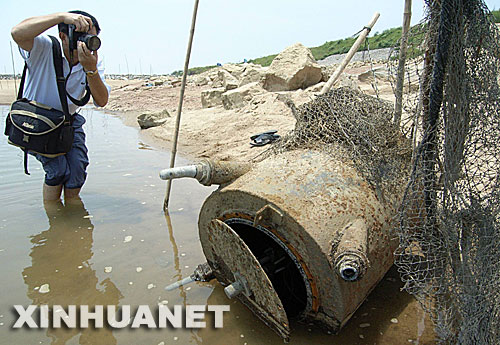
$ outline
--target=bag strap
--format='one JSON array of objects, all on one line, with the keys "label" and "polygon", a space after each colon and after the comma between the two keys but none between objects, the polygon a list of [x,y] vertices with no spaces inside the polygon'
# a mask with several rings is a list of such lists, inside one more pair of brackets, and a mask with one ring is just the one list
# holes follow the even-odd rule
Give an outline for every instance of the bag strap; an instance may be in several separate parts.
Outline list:
[{"label": "bag strap", "polygon": [[18,92],[17,99],[18,100],[22,98],[23,98],[23,93],[25,80],[27,68],[27,63],[25,62],[23,71],[19,88]]},{"label": "bag strap", "polygon": [[26,175],[30,175],[30,173],[28,171],[28,150],[26,149],[21,150],[24,152],[24,170]]},{"label": "bag strap", "polygon": [[52,41],[53,62],[56,74],[56,79],[60,101],[65,115],[65,123],[71,123],[71,115],[69,111],[68,104],[66,96],[65,83],[65,79],[63,73],[63,64],[61,50],[59,42],[54,36],[48,35]]}]

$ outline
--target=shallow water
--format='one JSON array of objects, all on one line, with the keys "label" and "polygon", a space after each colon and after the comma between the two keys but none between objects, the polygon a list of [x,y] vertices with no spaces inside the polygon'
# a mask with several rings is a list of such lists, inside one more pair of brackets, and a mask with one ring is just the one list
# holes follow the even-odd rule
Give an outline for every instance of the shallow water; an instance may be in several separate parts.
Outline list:
[{"label": "shallow water", "polygon": [[[214,189],[201,186],[193,180],[183,179],[174,182],[170,202],[170,217],[166,217],[162,210],[166,183],[158,178],[158,172],[169,165],[169,155],[146,144],[137,129],[124,126],[119,118],[89,108],[82,111],[87,120],[85,127],[90,158],[89,175],[81,194],[82,203],[44,209],[41,197],[43,174],[39,163],[32,157],[29,162],[31,176],[24,176],[22,151],[7,144],[4,135],[0,136],[0,296],[0,344],[154,344],[283,344],[281,340],[240,303],[226,298],[221,286],[214,281],[207,283],[195,283],[167,293],[163,287],[191,274],[196,266],[205,261],[198,238],[197,219],[199,210],[204,200]],[[75,305],[149,305],[153,311],[160,301],[168,301],[168,306],[192,304],[212,305],[229,304],[232,310],[224,315],[224,329],[207,328],[198,330],[172,329],[72,329],[11,329],[17,317],[12,305],[48,304]],[[427,318],[411,297],[399,290],[401,286],[396,271],[391,270],[339,335],[330,335],[306,325],[295,325],[290,344],[432,344],[433,335]],[[3,125],[8,108],[0,106],[0,119]],[[187,160],[178,157],[177,165],[188,164]],[[49,293],[42,293],[45,283],[49,286]]]}]

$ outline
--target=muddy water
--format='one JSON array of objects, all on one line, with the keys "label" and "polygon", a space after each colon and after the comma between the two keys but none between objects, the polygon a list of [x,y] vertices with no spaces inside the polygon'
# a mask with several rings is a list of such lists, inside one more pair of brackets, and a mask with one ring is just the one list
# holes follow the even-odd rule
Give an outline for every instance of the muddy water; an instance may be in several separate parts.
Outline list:
[{"label": "muddy water", "polygon": [[[0,139],[0,344],[160,344],[282,344],[281,340],[265,327],[242,305],[226,298],[221,287],[215,282],[193,284],[167,293],[163,287],[191,274],[196,265],[205,261],[198,238],[197,217],[203,201],[213,190],[186,179],[175,181],[170,202],[170,218],[161,211],[166,184],[158,178],[158,172],[169,164],[169,155],[145,144],[137,129],[124,126],[119,118],[90,109],[83,109],[87,122],[85,126],[91,163],[88,170],[89,176],[81,195],[83,202],[46,208],[42,207],[41,190],[43,172],[35,159],[29,159],[30,176],[23,175],[22,156],[19,150],[7,144],[4,135]],[[73,305],[149,305],[153,311],[159,302],[170,306],[192,304],[229,304],[232,310],[224,315],[224,327],[220,329],[209,328],[196,330],[174,329],[98,329],[11,329],[17,317],[12,305],[48,304]],[[433,336],[428,319],[408,295],[400,291],[401,285],[395,270],[391,270],[339,335],[329,335],[308,325],[294,325],[290,344],[433,344]],[[0,110],[0,119],[3,125],[8,108],[3,106]],[[177,165],[189,163],[178,157]]]}]

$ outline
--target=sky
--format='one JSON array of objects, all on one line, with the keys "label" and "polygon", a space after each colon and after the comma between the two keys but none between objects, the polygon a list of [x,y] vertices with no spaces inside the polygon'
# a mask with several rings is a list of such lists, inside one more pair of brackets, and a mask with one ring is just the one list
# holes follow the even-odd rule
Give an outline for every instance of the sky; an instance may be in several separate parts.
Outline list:
[{"label": "sky", "polygon": [[[402,25],[404,0],[353,0],[349,1],[317,0],[255,0],[249,1],[227,0],[199,0],[195,31],[189,67],[241,62],[245,59],[250,59],[278,53],[298,41],[308,47],[318,46],[326,42],[351,36],[364,27],[370,20],[375,12],[380,12],[380,17],[373,29],[374,33]],[[12,45],[15,72],[20,74],[23,64],[15,43],[11,38],[10,31],[13,26],[28,17],[78,9],[88,12],[97,18],[102,30],[100,36],[102,45],[98,52],[105,64],[107,74],[164,74],[183,69],[195,0],[89,0],[83,1],[63,0],[0,0],[0,74],[11,74],[13,69],[11,50]],[[412,25],[417,23],[423,18],[424,6],[423,0],[412,0]],[[487,0],[486,4],[491,10],[500,8],[500,0]],[[46,32],[57,36],[57,28],[52,28]]]}]

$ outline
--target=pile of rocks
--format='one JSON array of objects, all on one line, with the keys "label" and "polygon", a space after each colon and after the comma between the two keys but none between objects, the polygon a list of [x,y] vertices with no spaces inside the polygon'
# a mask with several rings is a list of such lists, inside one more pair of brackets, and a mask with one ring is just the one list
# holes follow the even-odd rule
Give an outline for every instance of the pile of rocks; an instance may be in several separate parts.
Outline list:
[{"label": "pile of rocks", "polygon": [[[256,114],[292,114],[288,104],[290,100],[297,106],[310,101],[319,93],[325,83],[334,72],[338,65],[320,65],[314,58],[310,50],[300,43],[296,43],[278,54],[269,67],[249,63],[237,64],[226,64],[187,78],[188,86],[201,88],[201,104],[203,108],[222,107],[226,110]],[[382,81],[388,81],[388,72],[386,67],[378,67],[372,70],[364,62],[355,62],[350,65],[350,71],[342,74],[333,87],[346,87],[363,91],[362,88],[373,83],[375,78]],[[181,78],[170,77],[152,78],[139,85],[131,85],[126,87],[144,90],[162,88],[174,88],[180,86]],[[166,110],[144,113],[137,119],[142,129],[162,125],[170,115]]]},{"label": "pile of rocks", "polygon": [[[274,59],[269,67],[264,67],[250,63],[240,64],[227,64],[199,75],[195,79],[196,85],[208,85],[213,88],[201,92],[202,107],[206,108],[222,106],[227,110],[244,108],[248,111],[248,106],[262,104],[285,99],[282,95],[288,95],[288,97],[301,103],[300,99],[310,100],[311,93],[319,92],[323,84],[334,71],[334,66],[320,66],[314,58],[310,50],[300,43],[296,43],[283,51]],[[355,80],[344,75],[337,84],[343,86],[357,87]]]}]

